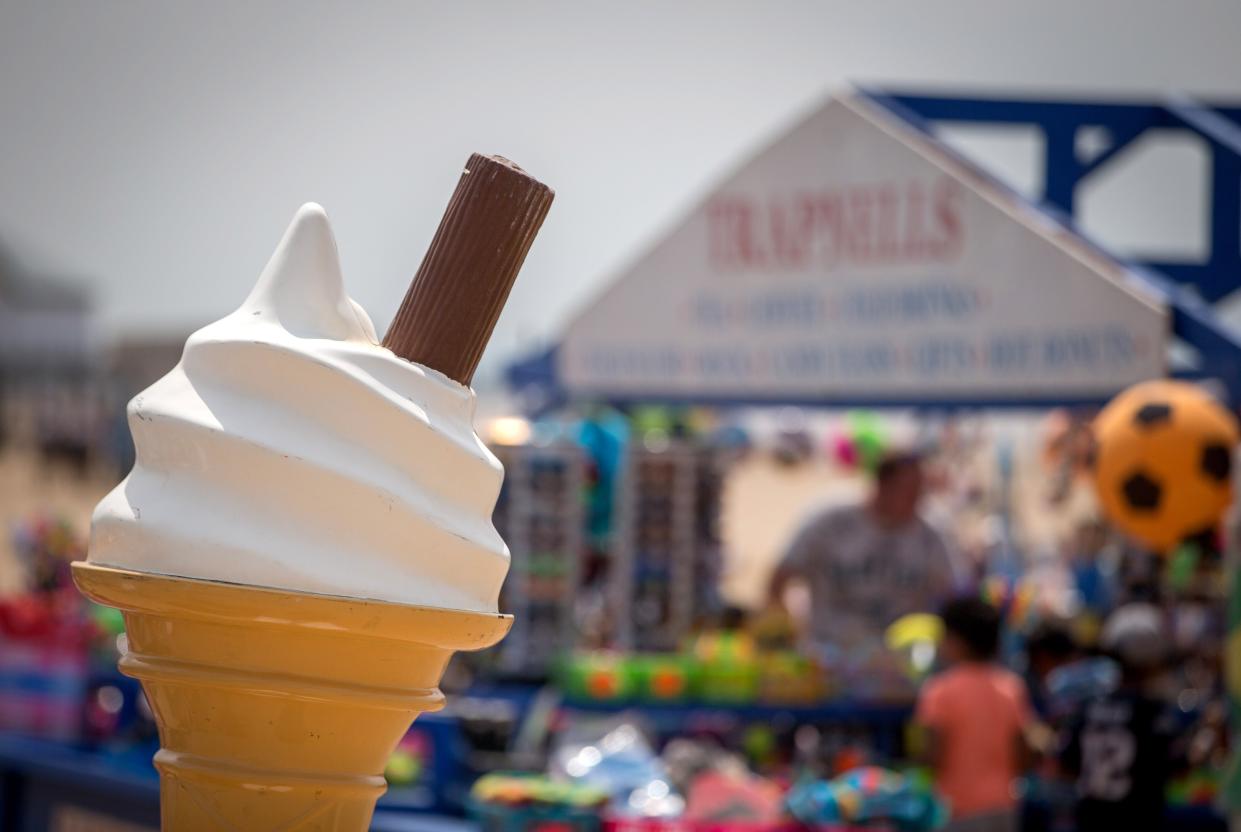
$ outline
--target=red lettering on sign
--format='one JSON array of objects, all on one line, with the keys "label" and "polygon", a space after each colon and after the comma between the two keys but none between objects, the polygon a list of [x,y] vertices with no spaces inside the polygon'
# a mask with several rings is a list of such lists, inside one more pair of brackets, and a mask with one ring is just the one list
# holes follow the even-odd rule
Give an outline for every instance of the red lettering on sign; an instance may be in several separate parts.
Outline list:
[{"label": "red lettering on sign", "polygon": [[712,199],[707,207],[709,257],[713,265],[723,270],[755,269],[788,271],[812,267],[830,268],[839,265],[875,265],[917,262],[947,262],[959,257],[964,245],[963,187],[949,177],[941,177],[928,184],[916,179],[901,183],[887,182],[773,196],[761,202],[749,196],[725,194]]}]

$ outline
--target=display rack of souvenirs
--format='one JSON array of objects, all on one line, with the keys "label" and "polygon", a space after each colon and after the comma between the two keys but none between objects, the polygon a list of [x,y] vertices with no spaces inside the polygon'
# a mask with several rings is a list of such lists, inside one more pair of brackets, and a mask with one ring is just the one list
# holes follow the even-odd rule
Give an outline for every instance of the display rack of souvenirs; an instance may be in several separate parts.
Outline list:
[{"label": "display rack of souvenirs", "polygon": [[583,500],[587,461],[584,453],[575,443],[564,442],[546,445],[501,446],[494,449],[506,469],[504,484],[493,517],[497,529],[508,545],[513,563],[502,593],[500,609],[515,616],[514,627],[497,652],[498,669],[507,674],[542,675],[550,671],[557,657],[571,648],[574,640],[573,603],[585,547],[585,518]]},{"label": "display rack of souvenirs", "polygon": [[610,592],[617,646],[630,650],[656,651],[676,649],[706,615],[714,611],[714,592],[719,559],[718,513],[721,470],[711,460],[709,453],[686,441],[674,439],[653,443],[631,443],[616,494],[618,504]]},{"label": "display rack of souvenirs", "polygon": [[709,446],[702,449],[698,455],[696,470],[695,534],[692,587],[694,602],[693,625],[696,630],[709,620],[716,620],[722,611],[722,602],[719,592],[723,559],[722,526],[721,518],[725,477],[734,455],[731,449]]}]

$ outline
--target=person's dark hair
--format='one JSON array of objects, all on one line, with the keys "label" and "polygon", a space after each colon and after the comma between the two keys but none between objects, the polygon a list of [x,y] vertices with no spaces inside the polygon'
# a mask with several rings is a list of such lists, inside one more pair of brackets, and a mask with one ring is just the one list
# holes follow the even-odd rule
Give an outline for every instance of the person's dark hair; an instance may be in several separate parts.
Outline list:
[{"label": "person's dark hair", "polygon": [[1056,660],[1068,660],[1077,652],[1077,646],[1073,635],[1065,625],[1058,622],[1047,622],[1037,626],[1026,640],[1026,653],[1031,656],[1040,655]]},{"label": "person's dark hair", "polygon": [[750,616],[744,608],[733,606],[727,606],[722,612],[720,617],[721,625],[721,629],[728,631],[740,630],[744,628]]},{"label": "person's dark hair", "polygon": [[876,466],[874,473],[875,481],[882,484],[911,469],[919,469],[921,462],[921,457],[914,452],[901,451],[885,453]]},{"label": "person's dark hair", "polygon": [[946,632],[955,636],[961,640],[976,660],[989,660],[995,657],[998,650],[1000,631],[1000,617],[998,611],[992,606],[977,598],[965,597],[950,601],[943,608],[941,615]]}]

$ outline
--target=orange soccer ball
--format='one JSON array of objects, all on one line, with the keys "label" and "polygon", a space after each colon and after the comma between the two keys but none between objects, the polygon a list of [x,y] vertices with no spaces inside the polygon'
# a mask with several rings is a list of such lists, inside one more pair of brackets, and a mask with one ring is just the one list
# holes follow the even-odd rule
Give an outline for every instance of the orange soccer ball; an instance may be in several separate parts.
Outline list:
[{"label": "orange soccer ball", "polygon": [[1094,423],[1095,442],[1094,479],[1101,506],[1110,522],[1136,540],[1163,554],[1170,551],[1185,539],[1216,529],[1232,500],[1232,454],[1238,439],[1238,424],[1231,413],[1199,387],[1183,382],[1159,380],[1140,383],[1119,394],[1101,411]]}]

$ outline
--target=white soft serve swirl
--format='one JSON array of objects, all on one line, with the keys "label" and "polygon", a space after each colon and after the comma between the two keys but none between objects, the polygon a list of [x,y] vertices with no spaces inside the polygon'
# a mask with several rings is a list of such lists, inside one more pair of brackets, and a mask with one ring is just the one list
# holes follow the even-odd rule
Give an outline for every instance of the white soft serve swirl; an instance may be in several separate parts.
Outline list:
[{"label": "white soft serve swirl", "polygon": [[473,391],[379,346],[369,317],[344,292],[335,242],[323,210],[307,204],[299,212],[242,308],[190,336],[177,367],[129,403],[128,417],[137,452],[135,468],[95,509],[88,560],[97,564],[175,576],[463,610],[494,612],[509,562],[508,552],[490,519],[502,480],[502,467],[473,431]]}]

